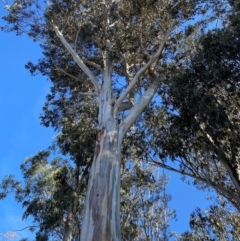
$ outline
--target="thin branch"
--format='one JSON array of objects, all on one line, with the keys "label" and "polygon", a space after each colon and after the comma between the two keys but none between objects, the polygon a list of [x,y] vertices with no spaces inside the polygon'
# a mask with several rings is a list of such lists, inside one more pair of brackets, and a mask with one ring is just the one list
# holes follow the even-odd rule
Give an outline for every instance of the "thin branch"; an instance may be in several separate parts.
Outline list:
[{"label": "thin branch", "polygon": [[91,61],[83,59],[83,62],[88,64],[98,69],[102,72],[103,70],[100,65],[97,64]]},{"label": "thin branch", "polygon": [[149,57],[150,57],[150,55],[146,50],[143,45],[142,36],[142,31],[140,31],[139,35],[139,39],[141,52],[145,54]]},{"label": "thin branch", "polygon": [[27,227],[17,230],[13,230],[11,231],[18,232],[19,232],[29,228],[40,227],[38,226],[27,226]]},{"label": "thin branch", "polygon": [[[176,169],[160,162],[152,160],[153,161],[148,162],[149,164],[156,165],[170,171],[178,173],[182,175],[190,177],[194,179],[202,182],[205,183],[214,188],[223,195],[227,198],[231,197],[232,199],[236,201],[237,204],[240,204],[240,200],[239,196],[234,193],[235,192],[229,191],[225,188],[223,186],[217,185],[211,181],[207,179],[197,176],[194,175],[186,172],[185,171]],[[234,206],[240,211],[239,207],[235,204]]]},{"label": "thin branch", "polygon": [[223,165],[226,169],[229,175],[231,180],[238,192],[240,192],[240,181],[238,173],[231,164],[231,162],[226,156],[223,150],[220,145],[216,145],[213,139],[209,133],[205,130],[205,126],[202,124],[199,125],[201,131],[209,143],[209,147],[217,154],[219,159]]},{"label": "thin branch", "polygon": [[77,47],[77,42],[80,28],[80,24],[79,23],[78,28],[75,39],[74,43],[75,49],[77,49],[76,45]]},{"label": "thin branch", "polygon": [[124,227],[125,229],[125,226],[129,218],[132,211],[132,209],[135,204],[137,200],[141,194],[140,194],[137,192],[134,197],[131,197],[131,199],[129,207],[126,209],[126,213],[125,218],[122,219],[121,231],[122,230],[123,230]]},{"label": "thin branch", "polygon": [[83,61],[76,52],[70,45],[64,37],[62,33],[59,30],[57,26],[53,24],[53,27],[57,35],[62,43],[72,56],[74,60],[75,60],[78,65],[90,79],[95,88],[95,91],[98,92],[100,91],[101,87],[101,86],[97,79],[90,69],[85,65]]},{"label": "thin branch", "polygon": [[109,25],[109,29],[110,28],[114,27],[117,23],[119,23],[120,20],[118,20],[113,23]]}]

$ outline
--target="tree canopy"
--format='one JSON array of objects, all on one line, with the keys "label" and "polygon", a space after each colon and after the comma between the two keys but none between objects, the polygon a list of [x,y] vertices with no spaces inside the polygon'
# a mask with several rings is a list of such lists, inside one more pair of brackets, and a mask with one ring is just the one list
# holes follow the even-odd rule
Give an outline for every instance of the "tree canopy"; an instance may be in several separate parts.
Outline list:
[{"label": "tree canopy", "polygon": [[[101,237],[101,240],[120,240],[120,185],[121,169],[131,160],[150,162],[193,177],[210,185],[227,198],[238,208],[240,188],[238,174],[238,115],[236,102],[232,99],[238,97],[238,36],[238,1],[183,0],[175,1],[162,0],[104,1],[50,1],[43,3],[36,1],[23,1],[17,0],[5,7],[8,13],[4,18],[8,23],[2,30],[13,31],[20,35],[25,33],[35,41],[40,41],[44,57],[36,64],[29,62],[26,66],[32,74],[39,72],[49,78],[52,83],[51,93],[47,97],[41,122],[46,126],[50,125],[60,132],[56,144],[63,155],[69,154],[77,170],[76,187],[81,180],[82,175],[87,175],[88,182],[85,201],[81,227],[81,239],[88,241]],[[72,173],[66,172],[65,163],[59,170],[60,183],[65,180],[65,176]],[[224,28],[206,33],[215,21],[220,21]],[[74,224],[73,216],[68,215],[68,228]],[[66,203],[70,211],[77,207],[74,203]],[[168,166],[169,158],[175,163],[176,167]],[[134,165],[136,174],[140,164]],[[66,240],[71,240],[70,232]]]},{"label": "tree canopy", "polygon": [[170,66],[166,83],[166,87],[161,90],[163,98],[163,105],[167,114],[167,121],[165,126],[156,123],[154,128],[154,122],[157,118],[151,120],[151,131],[160,134],[152,136],[157,144],[156,149],[163,161],[168,155],[172,160],[176,160],[175,165],[169,164],[169,168],[176,171],[197,178],[195,179],[213,187],[221,194],[224,195],[239,211],[239,145],[238,141],[239,129],[239,45],[239,6],[235,3],[232,13],[228,19],[226,27],[219,29],[210,30],[199,38],[198,46],[194,55],[190,58],[186,64],[181,62],[176,66]]}]

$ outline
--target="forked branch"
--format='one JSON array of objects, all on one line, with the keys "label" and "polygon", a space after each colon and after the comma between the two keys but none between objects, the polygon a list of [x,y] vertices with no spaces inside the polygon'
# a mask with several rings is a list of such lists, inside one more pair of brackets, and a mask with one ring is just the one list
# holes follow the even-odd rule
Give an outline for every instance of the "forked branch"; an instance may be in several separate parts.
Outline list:
[{"label": "forked branch", "polygon": [[158,81],[155,77],[153,80],[153,81],[140,99],[130,110],[126,117],[121,121],[120,126],[121,130],[123,134],[130,128],[137,119],[144,109],[150,102],[155,94],[157,90],[158,85]]},{"label": "forked branch", "polygon": [[133,89],[139,78],[154,62],[156,62],[162,53],[167,40],[171,31],[170,29],[165,35],[162,42],[159,47],[157,51],[145,65],[138,71],[130,82],[124,93],[120,96],[116,102],[116,107],[119,107],[123,101],[131,91]]},{"label": "forked branch", "polygon": [[64,37],[62,33],[60,31],[56,25],[53,25],[53,27],[57,35],[62,43],[72,56],[73,58],[81,69],[82,69],[87,76],[88,76],[95,88],[95,91],[98,92],[100,91],[101,86],[97,79],[90,69],[85,65],[83,61],[76,52],[70,45]]}]

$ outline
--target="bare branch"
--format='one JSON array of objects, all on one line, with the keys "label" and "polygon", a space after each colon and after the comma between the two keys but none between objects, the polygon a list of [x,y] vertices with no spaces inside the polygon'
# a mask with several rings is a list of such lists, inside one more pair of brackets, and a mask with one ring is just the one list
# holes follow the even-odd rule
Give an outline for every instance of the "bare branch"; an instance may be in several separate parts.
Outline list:
[{"label": "bare branch", "polygon": [[131,200],[130,203],[129,207],[127,208],[125,212],[126,212],[125,219],[124,217],[122,223],[121,227],[121,231],[124,228],[129,219],[130,215],[132,211],[132,209],[136,202],[139,197],[140,197],[141,193],[140,193],[137,191],[134,196],[130,197],[129,200]]},{"label": "bare branch", "polygon": [[225,168],[226,168],[232,182],[237,190],[240,192],[240,185],[239,170],[236,169],[231,162],[226,156],[223,150],[220,145],[216,145],[210,134],[206,131],[205,130],[205,126],[202,124],[199,125],[201,131],[205,136],[205,137],[209,142],[209,147],[217,154],[219,159]]},{"label": "bare branch", "polygon": [[78,28],[75,39],[74,44],[76,50],[77,48],[77,42],[80,28],[80,24],[79,23]]},{"label": "bare branch", "polygon": [[60,40],[72,56],[74,60],[75,60],[78,65],[90,79],[95,88],[95,91],[98,92],[100,91],[101,86],[97,79],[90,69],[85,65],[83,61],[76,52],[69,44],[62,34],[59,30],[57,26],[55,25],[53,25],[53,27],[56,33]]},{"label": "bare branch", "polygon": [[27,226],[27,227],[17,230],[13,230],[11,231],[18,232],[19,232],[29,228],[33,228],[38,227],[40,226]]},{"label": "bare branch", "polygon": [[97,64],[91,61],[87,60],[84,59],[83,62],[93,66],[94,67],[95,67],[101,71],[102,73],[103,70],[100,65]]}]

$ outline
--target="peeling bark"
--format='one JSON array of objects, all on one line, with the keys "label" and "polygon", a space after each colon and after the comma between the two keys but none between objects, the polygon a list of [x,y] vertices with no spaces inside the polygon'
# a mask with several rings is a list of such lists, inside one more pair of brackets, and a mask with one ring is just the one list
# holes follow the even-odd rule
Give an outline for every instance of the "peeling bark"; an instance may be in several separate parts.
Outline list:
[{"label": "peeling bark", "polygon": [[85,209],[83,217],[83,223],[81,235],[81,240],[90,241],[120,241],[120,174],[121,160],[120,156],[121,140],[118,140],[117,129],[109,130],[107,125],[98,135],[98,139],[96,141],[95,154],[93,163],[91,168],[86,199],[85,202]]},{"label": "peeling bark", "polygon": [[93,163],[91,167],[85,203],[85,207],[83,217],[83,222],[81,234],[81,240],[88,241],[120,241],[120,179],[121,157],[121,151],[122,135],[119,131],[117,116],[119,112],[114,111],[114,106],[112,103],[112,81],[111,77],[112,71],[112,66],[106,55],[105,58],[105,66],[103,79],[104,79],[99,97],[99,116],[98,114],[99,130],[96,139],[94,158]]}]

